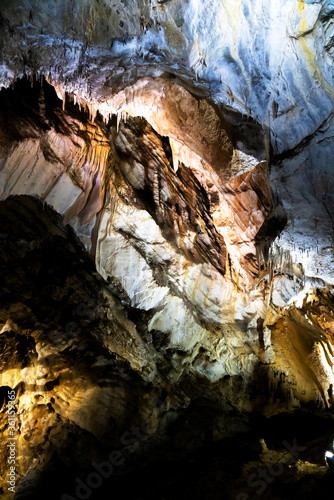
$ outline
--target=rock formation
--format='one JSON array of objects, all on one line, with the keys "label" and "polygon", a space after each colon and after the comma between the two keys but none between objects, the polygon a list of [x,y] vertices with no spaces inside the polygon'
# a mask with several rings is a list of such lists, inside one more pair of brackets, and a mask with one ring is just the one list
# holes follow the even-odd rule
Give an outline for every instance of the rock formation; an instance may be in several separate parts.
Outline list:
[{"label": "rock formation", "polygon": [[[296,455],[285,443],[283,472],[276,475],[286,489],[292,481],[312,489],[319,482],[326,491],[328,478],[323,448],[331,445],[334,374],[333,155],[334,118],[333,109],[334,6],[330,0],[230,1],[166,0],[18,1],[0,3],[0,264],[1,424],[0,485],[5,499],[14,498],[7,485],[10,463],[9,391],[16,391],[15,499],[32,498],[81,498],[74,479],[98,498],[108,498],[110,477],[103,485],[88,485],[86,479],[107,456],[115,470],[110,488],[126,488],[122,477],[137,477],[139,463],[145,478],[160,450],[179,459],[207,445],[216,468],[214,443],[225,442],[235,470],[243,464],[243,475],[235,475],[236,486],[231,487],[229,471],[221,476],[226,498],[245,500],[255,491],[247,480],[258,468],[280,463],[280,446],[270,438],[287,415],[322,427],[311,445]],[[177,484],[161,478],[169,494],[147,489],[125,493],[132,499],[176,498]],[[240,447],[242,433],[248,431],[246,442],[257,450],[238,459],[228,438]],[[273,448],[253,444],[263,424]],[[272,490],[268,479],[265,498],[288,498],[286,491]],[[180,498],[196,498],[196,491],[181,491]],[[202,476],[203,485],[213,482],[209,472]],[[212,490],[207,498],[220,498],[218,490]]]}]

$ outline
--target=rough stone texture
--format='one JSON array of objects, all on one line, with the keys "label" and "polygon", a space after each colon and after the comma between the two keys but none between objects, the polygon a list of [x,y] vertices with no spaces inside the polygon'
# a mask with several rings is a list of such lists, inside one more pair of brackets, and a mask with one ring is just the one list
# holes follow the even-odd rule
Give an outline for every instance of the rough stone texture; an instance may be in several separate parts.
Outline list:
[{"label": "rough stone texture", "polygon": [[[311,183],[309,193],[301,201],[298,212],[308,213],[310,205],[320,205],[322,224],[332,228],[332,209],[326,210],[322,204],[331,206],[332,178],[328,169],[331,163],[330,142],[321,140],[323,134],[330,138],[333,134],[333,37],[333,6],[330,0],[314,1],[284,0],[279,2],[213,1],[208,8],[205,2],[176,0],[160,3],[155,0],[125,3],[117,2],[40,2],[32,1],[26,2],[10,2],[1,7],[1,83],[6,86],[22,75],[36,73],[49,75],[50,80],[59,82],[61,95],[66,90],[73,92],[78,100],[83,97],[101,107],[104,113],[126,112],[152,119],[151,102],[132,104],[131,85],[138,89],[138,78],[171,75],[176,81],[168,86],[183,85],[197,95],[209,95],[223,109],[226,119],[234,120],[228,113],[237,111],[260,123],[266,130],[267,141],[275,155],[283,155],[304,144],[301,156],[285,164],[289,169],[290,185]],[[283,236],[278,250],[296,250],[299,261],[305,268],[316,262],[309,272],[314,276],[318,267],[328,277],[332,256],[327,239],[318,241],[318,250],[313,243],[314,215],[305,219],[296,233],[303,232],[303,241],[287,232]],[[314,196],[310,172],[326,188],[319,200]],[[115,99],[120,89],[125,89],[127,105],[122,104],[122,95]],[[305,139],[315,134],[316,151]],[[273,171],[272,184],[280,183],[281,175]],[[294,206],[287,215],[290,220],[297,220]],[[169,99],[159,97],[164,92],[151,90],[158,101]],[[252,151],[258,160],[263,160],[263,150]],[[285,206],[290,207],[287,194],[282,196]],[[305,163],[305,176],[296,172]],[[245,156],[238,168],[250,162]],[[162,108],[159,112],[165,117],[170,115]],[[133,95],[143,94],[143,90],[135,90]],[[306,248],[310,257],[301,254]],[[177,93],[181,96],[185,91],[181,88]],[[175,130],[169,134],[174,138]],[[201,141],[195,147],[196,153]]]},{"label": "rough stone texture", "polygon": [[[168,433],[190,448],[208,439],[217,440],[233,432],[233,418],[238,415],[237,432],[241,431],[245,416],[257,411],[267,416],[298,409],[323,412],[333,407],[333,270],[333,10],[332,1],[211,1],[45,1],[19,0],[2,4],[0,8],[0,123],[0,237],[2,262],[0,316],[2,431],[6,437],[5,390],[15,387],[19,400],[19,498],[42,491],[45,479],[72,464],[69,474],[84,473],[93,459],[102,459],[104,450],[120,442],[122,431],[145,420],[149,423],[145,437],[153,446]],[[325,473],[318,457],[316,467],[308,455],[282,481]],[[244,466],[245,475],[279,455],[264,451]],[[89,304],[89,314],[81,317],[81,303]],[[164,400],[163,408],[157,407],[156,398]],[[6,464],[6,453],[2,447],[2,464]],[[139,450],[137,461],[146,455]]]}]

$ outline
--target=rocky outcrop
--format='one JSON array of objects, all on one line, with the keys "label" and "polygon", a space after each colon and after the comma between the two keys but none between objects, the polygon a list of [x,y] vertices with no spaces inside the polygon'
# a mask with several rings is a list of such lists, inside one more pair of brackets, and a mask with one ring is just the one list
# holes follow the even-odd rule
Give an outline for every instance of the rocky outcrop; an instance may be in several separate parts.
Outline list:
[{"label": "rocky outcrop", "polygon": [[[186,450],[242,431],[253,413],[269,417],[287,411],[331,411],[333,404],[333,181],[331,172],[333,124],[332,7],[326,1],[238,2],[179,2],[29,2],[17,1],[1,8],[0,137],[0,252],[1,256],[0,323],[1,430],[8,437],[6,394],[15,388],[17,399],[19,498],[39,495],[48,480],[71,466],[63,482],[89,473],[92,461],[102,460],[115,446],[137,463],[164,441],[181,439]],[[137,451],[121,436],[144,423]],[[295,477],[313,468],[304,463],[295,464]],[[1,446],[1,460],[6,474],[8,448]],[[260,464],[270,462],[269,455],[260,455]],[[0,486],[6,491],[4,472]]]}]

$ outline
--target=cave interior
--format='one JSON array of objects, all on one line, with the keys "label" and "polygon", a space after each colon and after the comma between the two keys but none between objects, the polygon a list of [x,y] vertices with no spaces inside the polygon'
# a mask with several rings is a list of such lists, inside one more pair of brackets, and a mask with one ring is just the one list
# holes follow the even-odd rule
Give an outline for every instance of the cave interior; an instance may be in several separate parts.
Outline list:
[{"label": "cave interior", "polygon": [[130,500],[289,500],[325,498],[332,495],[334,478],[334,178],[333,174],[334,100],[334,3],[330,0],[237,1],[179,0],[19,0],[0,2],[0,427],[0,494],[2,499],[103,500],[115,496]]}]

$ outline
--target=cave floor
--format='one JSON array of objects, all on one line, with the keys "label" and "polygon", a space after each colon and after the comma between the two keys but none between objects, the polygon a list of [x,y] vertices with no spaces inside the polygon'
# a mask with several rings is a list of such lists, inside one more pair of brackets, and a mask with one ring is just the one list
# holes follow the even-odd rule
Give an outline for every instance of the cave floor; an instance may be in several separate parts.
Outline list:
[{"label": "cave floor", "polygon": [[[244,428],[245,432],[238,433],[237,428],[234,436],[213,443],[209,430],[201,446],[196,438],[196,429],[187,429],[187,425],[192,425],[192,414],[180,424],[178,419],[168,429],[166,439],[154,441],[152,437],[141,443],[139,447],[127,455],[122,470],[105,479],[100,487],[91,490],[86,498],[99,499],[121,498],[131,500],[186,500],[190,499],[227,500],[269,499],[273,500],[326,498],[332,494],[334,474],[325,463],[325,451],[332,448],[334,432],[333,417],[330,413],[316,415],[301,411],[293,414],[280,414],[269,419],[253,414],[246,426],[240,423],[235,427]],[[74,489],[71,494],[75,495]]]},{"label": "cave floor", "polygon": [[[169,448],[164,457],[163,452],[153,462],[143,466],[124,478],[116,478],[123,498],[136,500],[211,499],[245,500],[257,498],[275,500],[307,498],[312,499],[324,497],[331,494],[334,482],[334,475],[325,464],[324,453],[326,448],[332,441],[333,421],[303,413],[289,415],[283,414],[264,421],[261,417],[254,417],[250,432],[214,443],[208,443],[199,449],[181,457]],[[263,452],[260,441],[262,438],[269,450]]]}]

